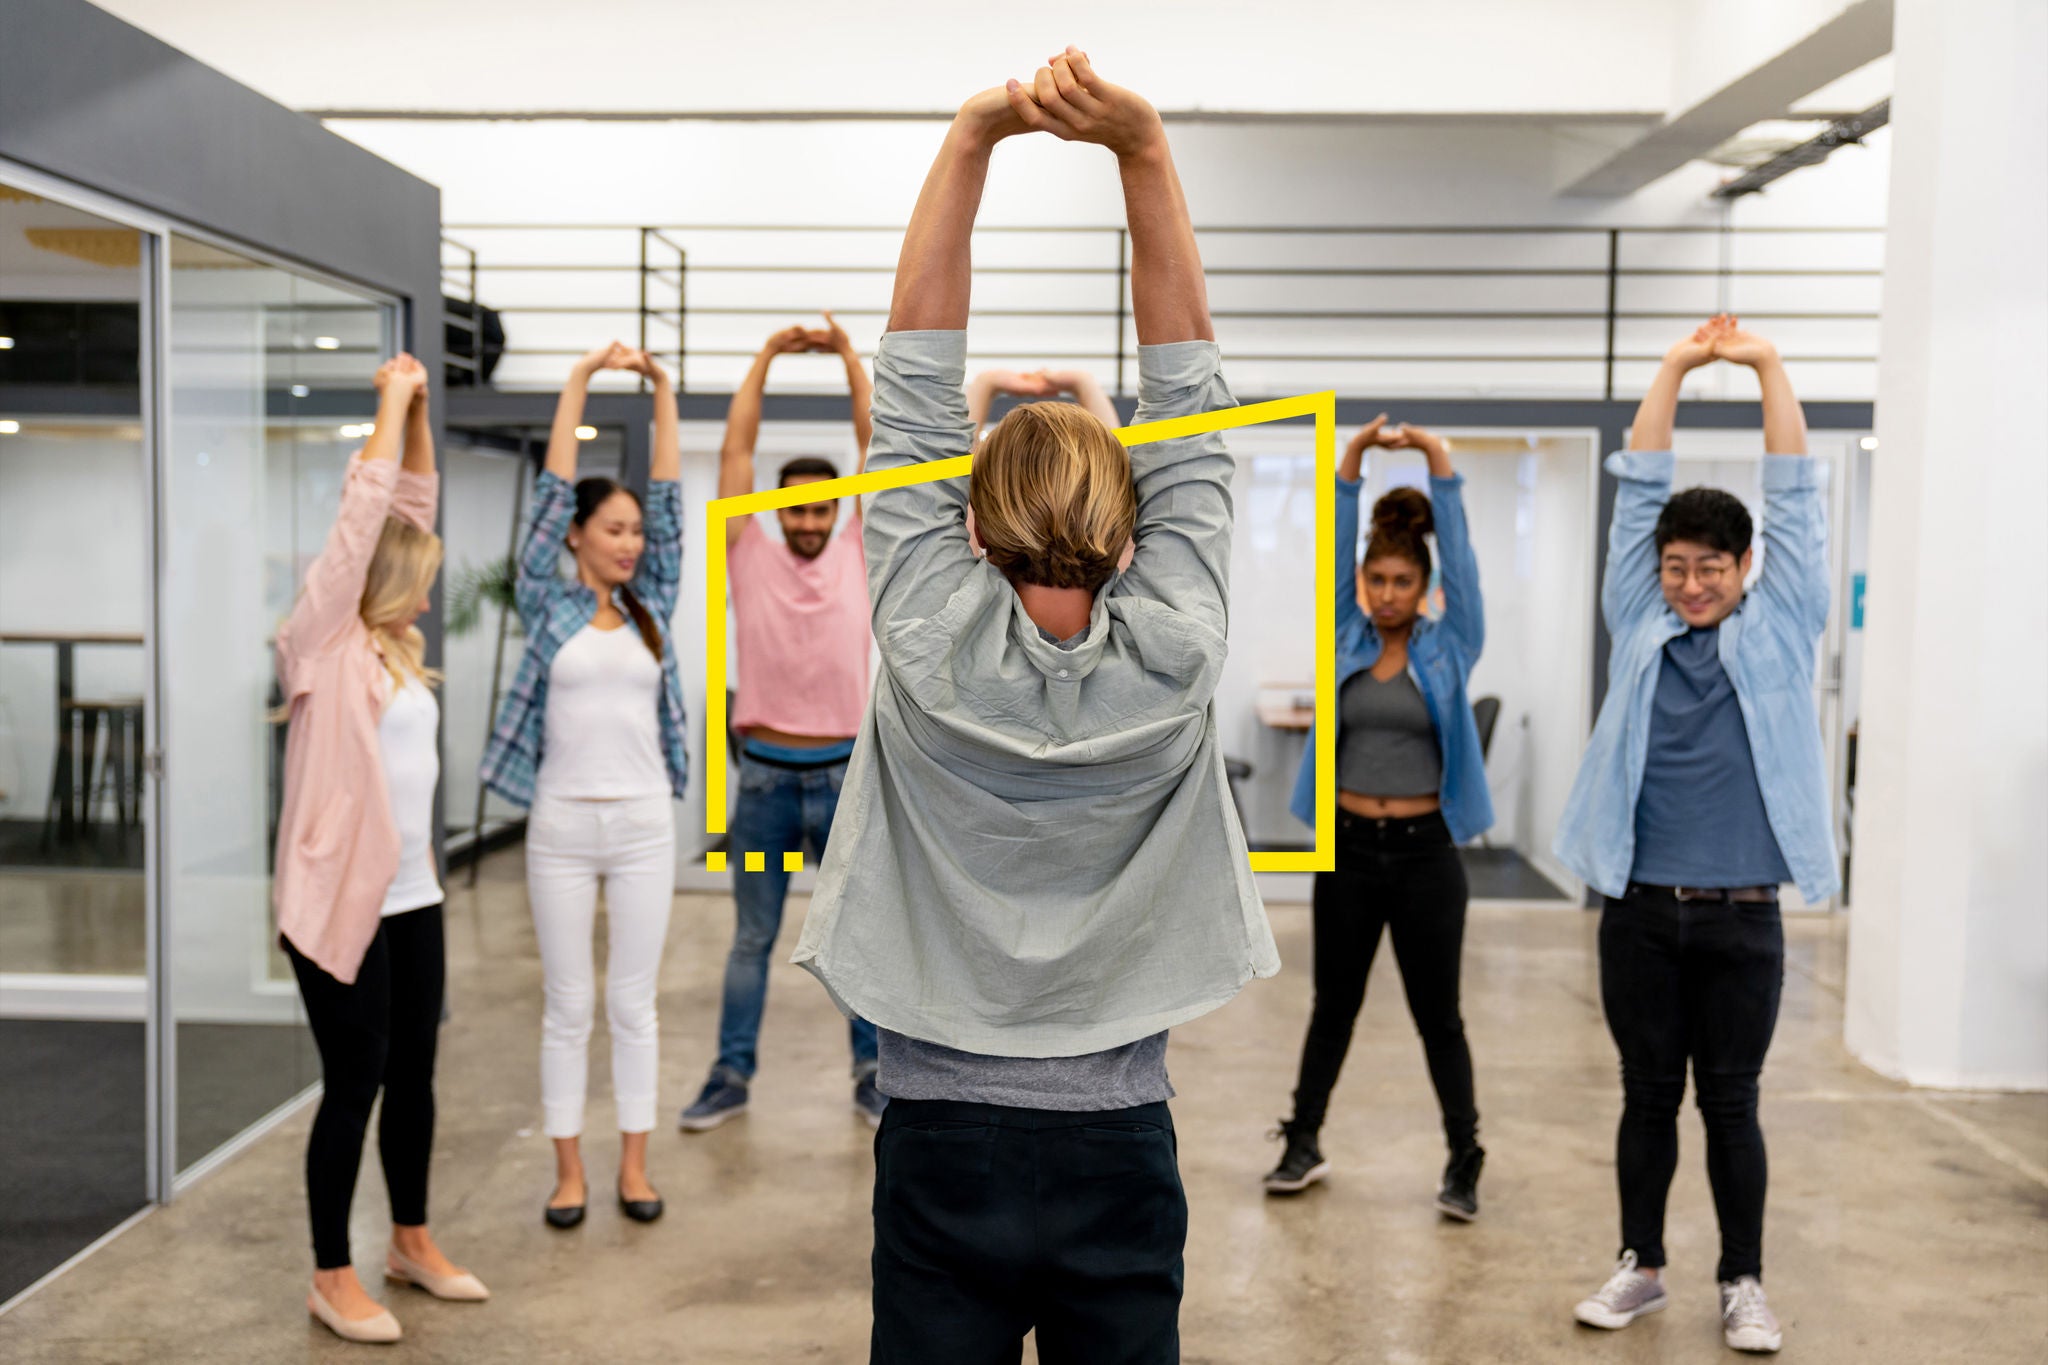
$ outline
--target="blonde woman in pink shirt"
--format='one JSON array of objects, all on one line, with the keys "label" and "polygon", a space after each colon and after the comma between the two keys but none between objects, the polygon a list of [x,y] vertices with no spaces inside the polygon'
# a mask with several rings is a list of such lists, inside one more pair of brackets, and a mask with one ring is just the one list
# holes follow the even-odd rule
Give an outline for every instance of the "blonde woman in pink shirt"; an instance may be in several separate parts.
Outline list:
[{"label": "blonde woman in pink shirt", "polygon": [[306,1168],[316,1267],[307,1303],[309,1312],[347,1341],[391,1342],[402,1336],[395,1317],[367,1292],[352,1268],[347,1223],[369,1115],[382,1089],[378,1137],[393,1225],[384,1274],[444,1299],[481,1301],[486,1287],[443,1255],[427,1229],[427,1181],[435,1115],[433,1072],[444,982],[442,899],[432,848],[432,803],[438,776],[438,714],[417,621],[443,559],[434,524],[438,488],[423,365],[403,353],[377,370],[378,411],[373,433],[347,469],[337,519],[275,646],[289,722],[273,893],[282,944],[292,963],[322,1062],[324,1092],[308,1145]]}]

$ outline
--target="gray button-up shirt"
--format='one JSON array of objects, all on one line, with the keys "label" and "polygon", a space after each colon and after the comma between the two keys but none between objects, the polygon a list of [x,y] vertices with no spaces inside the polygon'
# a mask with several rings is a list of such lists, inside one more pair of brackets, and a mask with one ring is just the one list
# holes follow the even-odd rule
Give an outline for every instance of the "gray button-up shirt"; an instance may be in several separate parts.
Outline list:
[{"label": "gray button-up shirt", "polygon": [[[1133,561],[1098,593],[1086,635],[1068,651],[1044,640],[1008,580],[969,548],[966,479],[947,479],[869,495],[864,504],[865,552],[882,668],[849,766],[833,831],[794,960],[817,976],[842,1010],[909,1037],[994,1056],[1067,1057],[1126,1045],[1211,1011],[1280,965],[1227,785],[1211,704],[1225,658],[1232,459],[1218,433],[1138,445],[1129,450],[1139,506]],[[967,454],[973,437],[964,399],[965,332],[890,332],[876,354],[871,472]],[[1234,406],[1213,342],[1140,347],[1140,423]]]}]

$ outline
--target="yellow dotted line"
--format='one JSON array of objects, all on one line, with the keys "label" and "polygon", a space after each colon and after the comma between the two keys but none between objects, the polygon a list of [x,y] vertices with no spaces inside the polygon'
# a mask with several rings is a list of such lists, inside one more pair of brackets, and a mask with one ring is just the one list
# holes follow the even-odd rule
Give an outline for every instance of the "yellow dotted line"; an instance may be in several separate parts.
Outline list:
[{"label": "yellow dotted line", "polygon": [[[757,851],[743,853],[743,869],[747,872],[761,872],[766,870],[766,853]],[[788,852],[781,855],[783,871],[791,873],[804,871],[803,853],[799,852]],[[724,852],[711,852],[706,855],[707,870],[714,872],[728,871],[728,855]]]}]

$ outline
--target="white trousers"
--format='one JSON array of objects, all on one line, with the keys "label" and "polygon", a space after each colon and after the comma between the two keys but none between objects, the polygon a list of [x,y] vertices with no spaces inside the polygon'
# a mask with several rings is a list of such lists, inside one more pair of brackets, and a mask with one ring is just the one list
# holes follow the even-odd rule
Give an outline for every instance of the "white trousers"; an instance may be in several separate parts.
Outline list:
[{"label": "white trousers", "polygon": [[658,1058],[657,982],[674,889],[674,825],[671,799],[667,795],[612,801],[556,800],[541,795],[530,810],[526,842],[527,883],[544,975],[545,1001],[541,1055],[541,1081],[545,1135],[554,1139],[581,1135],[587,1090],[588,1049],[595,1004],[594,924],[600,882],[605,892],[608,938],[605,994],[617,1120],[621,1132],[648,1132],[655,1126]]}]

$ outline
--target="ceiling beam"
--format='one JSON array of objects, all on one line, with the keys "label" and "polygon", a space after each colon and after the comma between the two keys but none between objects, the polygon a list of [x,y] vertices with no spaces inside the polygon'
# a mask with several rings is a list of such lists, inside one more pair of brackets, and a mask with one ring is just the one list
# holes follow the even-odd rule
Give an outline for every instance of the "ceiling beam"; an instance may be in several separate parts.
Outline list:
[{"label": "ceiling beam", "polygon": [[1812,32],[1623,147],[1565,187],[1563,194],[1577,197],[1618,198],[1637,191],[1707,153],[1754,123],[1784,117],[1797,100],[1891,51],[1894,0],[1858,0]]}]

